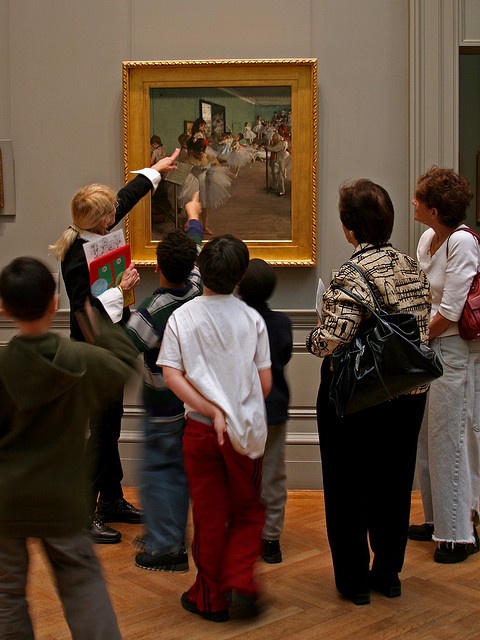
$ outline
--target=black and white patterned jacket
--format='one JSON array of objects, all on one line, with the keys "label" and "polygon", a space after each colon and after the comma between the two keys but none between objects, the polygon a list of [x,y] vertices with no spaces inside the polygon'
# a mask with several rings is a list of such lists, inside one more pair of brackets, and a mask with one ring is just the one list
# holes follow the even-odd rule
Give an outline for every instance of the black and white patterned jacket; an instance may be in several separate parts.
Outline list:
[{"label": "black and white patterned jacket", "polygon": [[[415,260],[395,249],[389,244],[378,247],[365,243],[359,245],[350,260],[360,267],[369,283],[381,307],[389,312],[409,312],[415,315],[419,326],[421,340],[427,343],[431,304],[430,287],[426,276],[419,268]],[[371,314],[365,308],[342,291],[335,289],[334,285],[340,285],[354,293],[370,305],[374,306],[371,294],[359,273],[347,262],[342,265],[323,295],[322,322],[307,335],[306,346],[309,352],[319,357],[327,356],[351,341],[355,335],[363,318]]]}]

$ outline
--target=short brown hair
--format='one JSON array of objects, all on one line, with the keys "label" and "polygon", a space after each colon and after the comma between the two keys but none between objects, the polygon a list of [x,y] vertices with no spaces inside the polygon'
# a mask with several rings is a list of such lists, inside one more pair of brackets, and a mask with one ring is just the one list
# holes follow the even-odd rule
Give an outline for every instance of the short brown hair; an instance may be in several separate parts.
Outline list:
[{"label": "short brown hair", "polygon": [[204,285],[212,291],[218,294],[230,294],[243,277],[247,268],[249,260],[249,252],[245,243],[241,240],[229,234],[225,234],[214,238],[205,245],[199,255],[198,262],[200,271]]},{"label": "short brown hair", "polygon": [[384,188],[368,179],[363,178],[350,183],[342,185],[339,191],[339,207],[340,219],[346,228],[354,232],[356,240],[360,243],[370,243],[374,245],[385,244],[389,239],[393,230],[394,216],[394,208],[389,195]]},{"label": "short brown hair", "polygon": [[434,208],[438,211],[440,222],[450,228],[456,228],[466,217],[466,211],[473,198],[473,193],[467,180],[451,169],[433,166],[417,179],[415,194],[415,199],[422,202],[430,209]]},{"label": "short brown hair", "polygon": [[16,321],[30,322],[42,318],[46,313],[55,294],[56,288],[55,281],[47,266],[34,257],[18,257],[5,266],[0,275],[0,296],[3,307]]}]

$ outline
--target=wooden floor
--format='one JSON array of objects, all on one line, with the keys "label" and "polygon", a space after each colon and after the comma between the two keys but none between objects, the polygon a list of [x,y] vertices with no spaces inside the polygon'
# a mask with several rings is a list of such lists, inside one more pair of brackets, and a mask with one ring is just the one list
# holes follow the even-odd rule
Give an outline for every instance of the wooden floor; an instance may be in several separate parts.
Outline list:
[{"label": "wooden floor", "polygon": [[[400,598],[388,599],[379,594],[372,594],[371,605],[358,607],[339,597],[334,587],[330,557],[324,523],[323,493],[319,491],[290,491],[284,535],[282,539],[283,563],[275,565],[258,564],[258,573],[264,588],[267,606],[262,616],[253,621],[218,623],[209,622],[183,610],[179,602],[180,596],[192,583],[195,569],[192,562],[189,573],[173,574],[145,571],[134,566],[132,539],[141,532],[141,525],[117,525],[124,535],[122,543],[115,545],[95,545],[103,564],[124,640],[215,640],[235,638],[246,640],[307,640],[312,639],[341,640],[385,640],[398,639],[431,640],[467,640],[480,638],[480,554],[472,556],[465,562],[455,565],[440,565],[433,562],[434,543],[409,542],[403,571],[401,575],[403,594]],[[49,576],[38,547],[32,542],[32,558],[29,591],[32,617],[36,633],[36,640],[62,640],[70,636]],[[420,496],[414,491],[411,522],[423,523]],[[127,498],[137,502],[135,492],[131,488],[125,492]],[[348,505],[346,505],[346,526],[348,526]],[[385,518],[390,507],[386,505]]]}]

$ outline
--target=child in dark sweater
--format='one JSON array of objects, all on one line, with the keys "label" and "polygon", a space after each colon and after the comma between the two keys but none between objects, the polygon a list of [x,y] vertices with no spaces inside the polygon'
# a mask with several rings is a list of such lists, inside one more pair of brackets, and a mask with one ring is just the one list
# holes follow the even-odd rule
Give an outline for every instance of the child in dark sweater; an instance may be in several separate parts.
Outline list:
[{"label": "child in dark sweater", "polygon": [[273,293],[276,283],[276,275],[272,267],[260,259],[251,259],[244,277],[239,285],[239,294],[246,303],[258,311],[265,321],[269,339],[272,367],[272,388],[265,401],[267,413],[268,432],[263,461],[261,498],[266,512],[266,520],[262,535],[263,541],[262,557],[266,563],[278,563],[282,561],[282,557],[279,540],[283,531],[286,502],[287,498],[285,450],[286,424],[288,417],[289,390],[283,369],[291,359],[293,344],[291,322],[287,315],[269,308],[267,301]]}]

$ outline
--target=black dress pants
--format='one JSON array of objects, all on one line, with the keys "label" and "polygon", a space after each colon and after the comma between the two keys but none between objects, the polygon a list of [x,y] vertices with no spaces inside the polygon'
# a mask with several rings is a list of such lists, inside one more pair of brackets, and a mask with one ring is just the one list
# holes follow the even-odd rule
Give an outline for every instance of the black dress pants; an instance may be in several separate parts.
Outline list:
[{"label": "black dress pants", "polygon": [[90,506],[93,514],[98,496],[102,501],[109,502],[124,497],[121,483],[123,472],[118,446],[121,430],[121,422],[123,414],[123,392],[121,397],[106,402],[102,410],[93,414],[90,419],[90,435],[86,447],[86,455],[90,470],[91,490]]},{"label": "black dress pants", "polygon": [[329,396],[331,378],[330,357],[323,361],[321,381],[317,401],[317,417],[322,465],[327,531],[332,557],[337,590],[346,595],[369,592],[370,548],[373,553],[372,570],[379,579],[387,582],[402,569],[408,534],[412,488],[415,469],[417,441],[426,402],[426,394],[406,395],[354,414],[338,417]]}]

